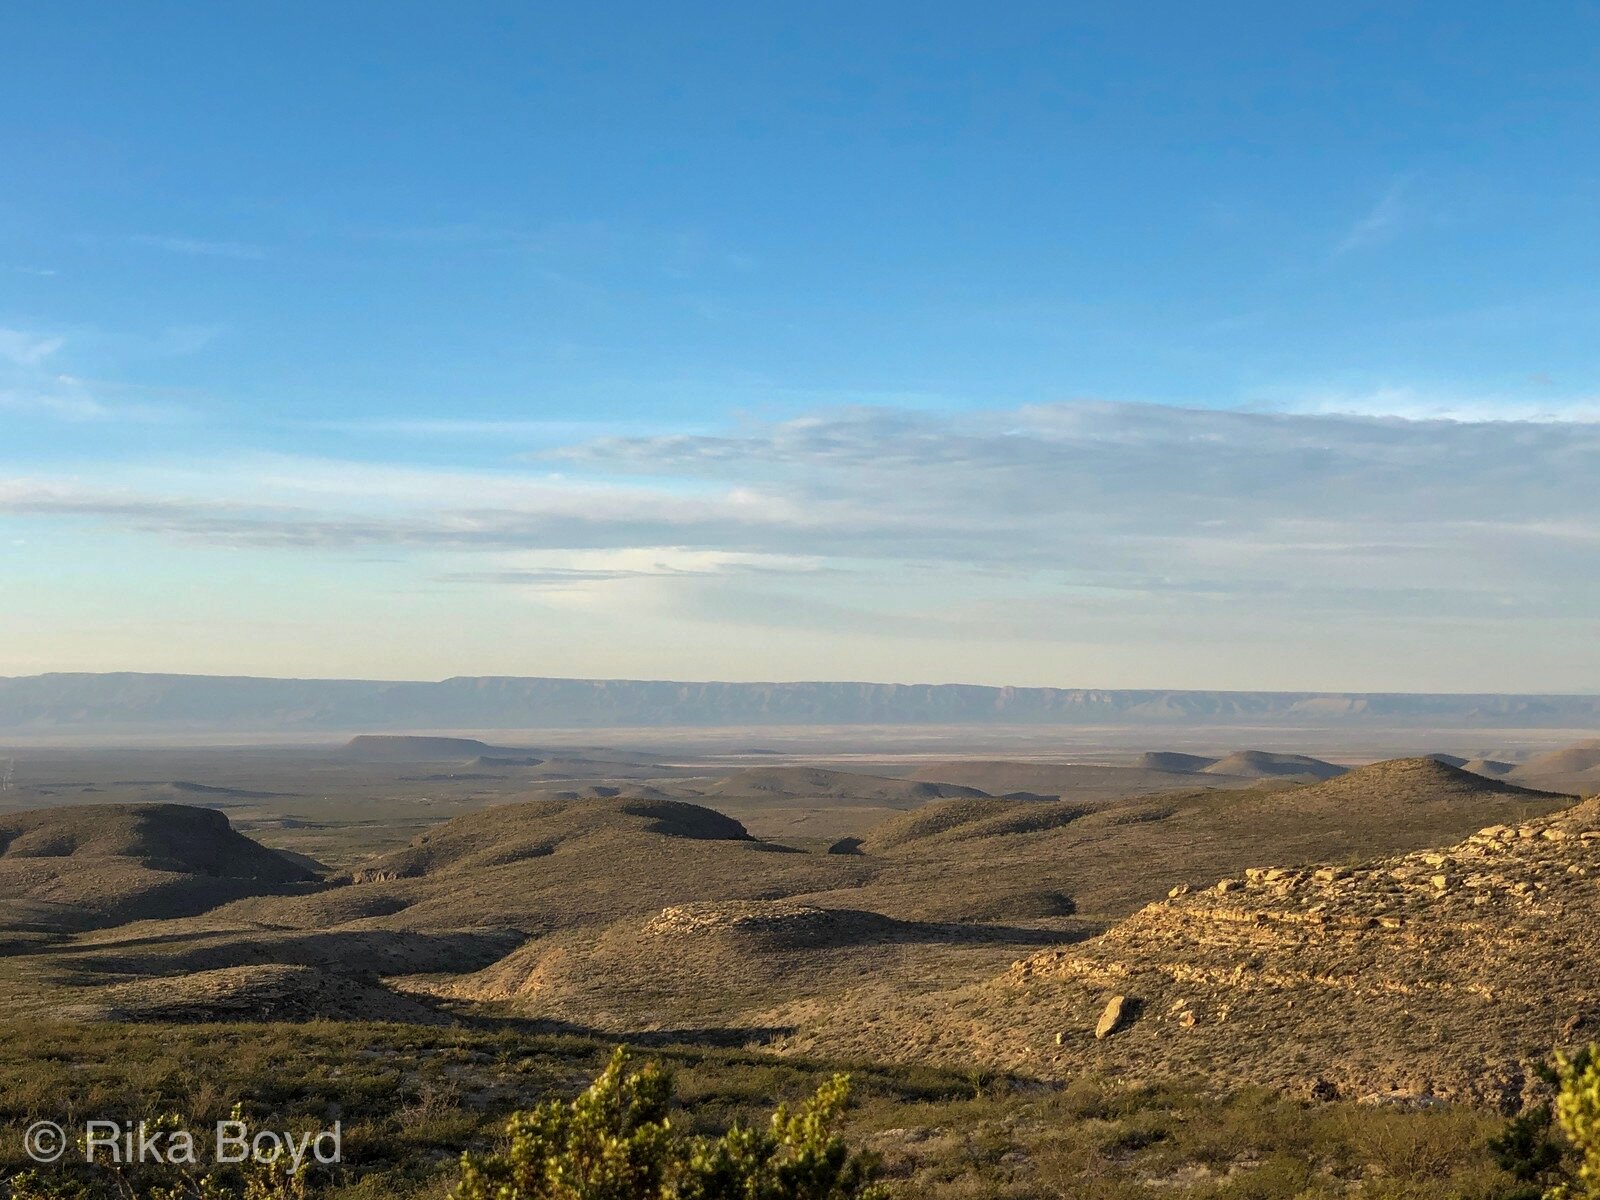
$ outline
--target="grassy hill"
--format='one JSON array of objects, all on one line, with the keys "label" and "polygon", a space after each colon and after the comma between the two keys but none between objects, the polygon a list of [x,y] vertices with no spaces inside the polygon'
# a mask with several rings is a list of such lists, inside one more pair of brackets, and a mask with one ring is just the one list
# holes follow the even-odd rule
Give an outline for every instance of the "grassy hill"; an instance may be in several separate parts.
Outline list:
[{"label": "grassy hill", "polygon": [[172,804],[126,805],[88,805],[28,811],[0,817],[0,919],[8,933],[51,932],[198,913],[243,896],[292,891],[316,878],[312,870],[235,832],[225,815],[212,809]]},{"label": "grassy hill", "polygon": [[1230,754],[1202,768],[1205,773],[1243,778],[1304,777],[1320,780],[1332,778],[1343,773],[1345,768],[1309,756],[1252,750],[1242,750]]}]

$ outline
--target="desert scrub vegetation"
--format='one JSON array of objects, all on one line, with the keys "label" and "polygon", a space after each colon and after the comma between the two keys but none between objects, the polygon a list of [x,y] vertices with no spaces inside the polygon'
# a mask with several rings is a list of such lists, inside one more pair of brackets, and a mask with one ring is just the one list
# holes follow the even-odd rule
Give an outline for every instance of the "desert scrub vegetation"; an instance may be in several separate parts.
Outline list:
[{"label": "desert scrub vegetation", "polygon": [[[1389,1200],[1527,1200],[1543,1192],[1503,1166],[1490,1144],[1507,1129],[1499,1115],[1466,1107],[1416,1110],[1345,1103],[1308,1103],[1258,1088],[1219,1089],[1205,1081],[1131,1081],[1085,1076],[1058,1087],[1001,1074],[905,1065],[823,1062],[744,1049],[663,1043],[637,1052],[672,1078],[670,1128],[686,1142],[712,1146],[738,1125],[749,1136],[775,1136],[769,1115],[782,1102],[792,1117],[842,1070],[852,1077],[851,1103],[834,1128],[845,1144],[877,1155],[889,1195],[913,1200],[1133,1200],[1269,1200],[1341,1196]],[[0,1022],[0,1182],[34,1170],[22,1147],[23,1130],[37,1119],[79,1124],[89,1116],[134,1121],[178,1113],[198,1128],[227,1117],[238,1102],[251,1126],[305,1130],[343,1123],[343,1162],[336,1168],[313,1166],[296,1185],[317,1200],[440,1200],[462,1183],[462,1151],[487,1164],[513,1146],[505,1131],[515,1114],[571,1105],[611,1063],[613,1043],[522,1024],[467,1029],[361,1023],[137,1025]],[[52,1200],[142,1200],[171,1179],[116,1178],[81,1164],[35,1172]],[[1570,1168],[1576,1160],[1552,1112],[1548,1133]],[[226,1181],[238,1196],[245,1180]]]},{"label": "desert scrub vegetation", "polygon": [[1573,1059],[1559,1058],[1560,1088],[1555,1103],[1555,1113],[1562,1129],[1570,1141],[1579,1160],[1575,1180],[1557,1185],[1550,1193],[1552,1200],[1566,1200],[1581,1197],[1585,1200],[1600,1198],[1600,1046],[1591,1045],[1585,1052]]},{"label": "desert scrub vegetation", "polygon": [[[212,1199],[169,1172],[118,1172],[72,1160],[38,1171],[24,1150],[24,1130],[40,1119],[79,1129],[88,1118],[159,1124],[181,1112],[183,1128],[202,1130],[230,1117],[236,1104],[250,1127],[309,1131],[341,1122],[343,1155],[339,1167],[312,1166],[294,1185],[308,1194],[335,1200],[441,1198],[458,1182],[463,1150],[481,1164],[506,1145],[505,1130],[512,1116],[569,1100],[607,1070],[614,1048],[609,1041],[543,1032],[525,1025],[471,1029],[333,1022],[197,1025],[0,1022],[0,1198],[65,1200],[159,1199],[158,1189],[189,1186],[189,1196]],[[832,1081],[837,1067],[733,1049],[671,1045],[652,1048],[648,1055],[676,1084],[670,1121],[674,1136],[699,1145],[742,1127],[742,1154],[761,1152],[774,1105],[788,1103],[786,1120],[818,1117],[817,1092]],[[850,1068],[859,1095],[911,1103],[970,1094],[970,1083],[959,1074],[918,1067],[886,1068],[867,1065]],[[244,1194],[245,1181],[236,1173],[207,1183],[217,1200]],[[798,1152],[780,1132],[765,1161],[774,1168]],[[268,1200],[258,1179],[248,1200]]]},{"label": "desert scrub vegetation", "polygon": [[1600,1200],[1600,1046],[1592,1045],[1571,1056],[1557,1052],[1553,1063],[1540,1066],[1537,1073],[1554,1094],[1553,1101],[1535,1106],[1510,1120],[1489,1145],[1500,1167],[1518,1182],[1511,1200]]},{"label": "desert scrub vegetation", "polygon": [[1556,1088],[1555,1101],[1513,1121],[1495,1147],[1504,1167],[1525,1183],[1525,1193],[1537,1195],[1541,1183],[1544,1200],[1600,1200],[1600,1045],[1591,1045],[1571,1057],[1558,1053],[1546,1079]]},{"label": "desert scrub vegetation", "polygon": [[848,1076],[837,1074],[794,1110],[780,1104],[765,1130],[737,1123],[719,1138],[679,1134],[670,1116],[671,1078],[655,1062],[629,1072],[626,1051],[620,1047],[595,1083],[569,1105],[556,1100],[512,1117],[505,1130],[505,1147],[489,1154],[465,1154],[452,1200],[886,1200],[887,1192],[872,1181],[874,1163],[849,1149],[836,1131],[849,1091]]}]

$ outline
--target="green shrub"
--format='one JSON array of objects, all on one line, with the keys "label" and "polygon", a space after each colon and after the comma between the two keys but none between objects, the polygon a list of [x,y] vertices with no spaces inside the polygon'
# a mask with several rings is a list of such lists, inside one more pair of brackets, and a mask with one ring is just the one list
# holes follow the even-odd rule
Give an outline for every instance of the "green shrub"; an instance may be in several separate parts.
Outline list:
[{"label": "green shrub", "polygon": [[1552,1200],[1600,1200],[1600,1047],[1592,1046],[1573,1059],[1557,1056],[1560,1086],[1554,1107],[1556,1119],[1575,1150],[1579,1163],[1575,1182],[1557,1184],[1545,1194]]},{"label": "green shrub", "polygon": [[513,1116],[506,1126],[506,1148],[487,1155],[466,1154],[452,1200],[882,1200],[887,1190],[871,1181],[872,1163],[849,1150],[834,1131],[850,1090],[847,1077],[836,1076],[796,1110],[780,1105],[765,1132],[738,1124],[717,1139],[680,1134],[668,1115],[671,1081],[654,1063],[629,1072],[627,1054],[621,1047],[588,1090],[568,1105],[554,1100]]}]

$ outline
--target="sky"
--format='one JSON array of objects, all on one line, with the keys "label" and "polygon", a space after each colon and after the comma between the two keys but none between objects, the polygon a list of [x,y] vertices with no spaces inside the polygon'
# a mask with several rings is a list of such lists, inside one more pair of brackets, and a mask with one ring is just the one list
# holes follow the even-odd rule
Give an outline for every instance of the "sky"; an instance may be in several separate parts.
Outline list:
[{"label": "sky", "polygon": [[480,674],[748,680],[835,679],[1067,686],[1391,691],[1600,692],[1600,3],[1377,3],[490,3],[56,4],[19,0],[0,11],[0,675],[110,670],[418,679]]}]

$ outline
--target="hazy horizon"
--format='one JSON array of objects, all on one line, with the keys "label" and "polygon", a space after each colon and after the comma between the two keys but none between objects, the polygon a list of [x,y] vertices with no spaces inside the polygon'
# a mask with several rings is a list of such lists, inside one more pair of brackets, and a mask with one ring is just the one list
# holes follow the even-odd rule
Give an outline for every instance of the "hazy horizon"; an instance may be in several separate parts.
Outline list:
[{"label": "hazy horizon", "polygon": [[322,683],[431,684],[465,680],[539,680],[580,683],[634,683],[756,687],[804,685],[852,686],[898,688],[971,688],[989,690],[1179,694],[1242,694],[1321,696],[1386,696],[1600,697],[1600,689],[1559,689],[1531,692],[1473,689],[1417,690],[1316,688],[1208,688],[1152,686],[1125,687],[1069,682],[1041,684],[991,683],[962,679],[941,680],[929,678],[880,679],[812,676],[732,678],[671,676],[626,676],[456,673],[426,677],[411,675],[338,675],[142,670],[67,670],[0,674],[0,680],[14,681],[52,676],[132,676],[154,678]]}]

